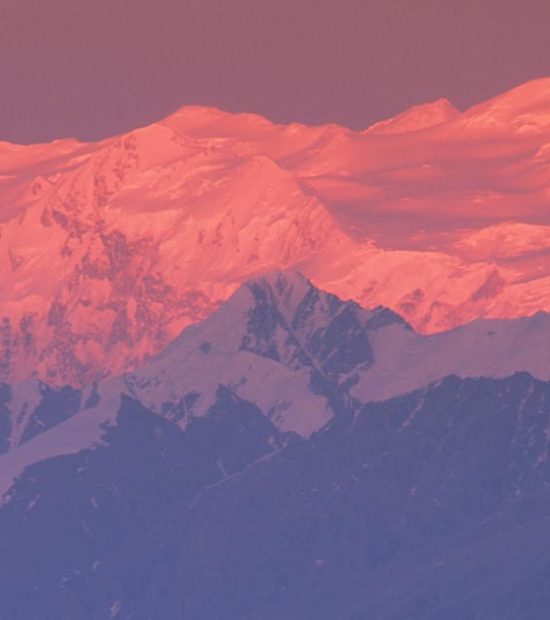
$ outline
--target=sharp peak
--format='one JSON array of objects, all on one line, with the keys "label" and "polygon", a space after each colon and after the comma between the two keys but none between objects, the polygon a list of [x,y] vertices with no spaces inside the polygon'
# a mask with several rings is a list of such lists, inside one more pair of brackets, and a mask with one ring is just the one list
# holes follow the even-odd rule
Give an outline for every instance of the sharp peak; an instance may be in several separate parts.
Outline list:
[{"label": "sharp peak", "polygon": [[298,270],[290,268],[291,269],[276,269],[245,281],[240,288],[251,290],[258,289],[269,290],[274,294],[276,298],[287,298],[290,292],[294,298],[301,293],[304,297],[308,292],[314,291],[321,295],[329,297],[343,305],[350,304],[354,306],[359,310],[376,315],[380,314],[393,315],[405,324],[412,329],[404,319],[397,313],[387,306],[381,305],[370,308],[366,308],[362,306],[357,302],[351,299],[344,299],[333,293],[315,284],[307,277]]},{"label": "sharp peak", "polygon": [[405,113],[416,110],[425,109],[435,108],[437,109],[441,108],[450,109],[454,111],[459,112],[452,102],[446,97],[438,97],[436,99],[412,105],[408,109],[404,110],[404,114]]},{"label": "sharp peak", "polygon": [[325,292],[314,286],[311,281],[298,271],[291,269],[287,270],[277,269],[252,279],[244,283],[243,288],[247,288],[254,296],[257,290],[268,292],[277,303],[284,303],[285,305],[296,306],[310,291],[314,290],[322,294]]},{"label": "sharp peak", "polygon": [[411,326],[397,313],[387,306],[379,305],[373,308],[365,308],[355,301],[350,299],[344,299],[325,289],[316,285],[299,271],[292,269],[284,270],[280,269],[269,272],[256,278],[251,279],[244,283],[243,288],[247,289],[253,293],[257,290],[269,291],[273,296],[275,303],[281,303],[291,309],[296,309],[299,304],[309,293],[313,292],[340,307],[345,306],[353,307],[359,312],[370,316],[371,320],[376,320],[382,323],[390,322],[399,323],[411,331]]},{"label": "sharp peak", "polygon": [[221,305],[218,312],[227,313],[240,312],[243,308],[250,309],[259,305],[274,305],[286,315],[290,314],[296,310],[307,295],[315,292],[319,298],[331,298],[342,304],[346,302],[316,286],[306,277],[298,271],[293,269],[275,269],[266,273],[252,277],[242,282],[228,300]]}]

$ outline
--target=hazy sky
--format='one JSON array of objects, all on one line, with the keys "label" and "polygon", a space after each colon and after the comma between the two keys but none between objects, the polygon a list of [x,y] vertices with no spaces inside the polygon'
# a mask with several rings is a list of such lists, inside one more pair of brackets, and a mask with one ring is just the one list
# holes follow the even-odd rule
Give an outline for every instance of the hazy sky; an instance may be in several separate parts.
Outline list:
[{"label": "hazy sky", "polygon": [[541,0],[0,0],[0,140],[27,142],[70,136],[91,139],[119,132],[156,120],[184,104],[209,104],[229,110],[259,112],[276,121],[337,122],[359,129],[414,104],[445,96],[461,109],[532,78],[550,75],[550,1]]}]

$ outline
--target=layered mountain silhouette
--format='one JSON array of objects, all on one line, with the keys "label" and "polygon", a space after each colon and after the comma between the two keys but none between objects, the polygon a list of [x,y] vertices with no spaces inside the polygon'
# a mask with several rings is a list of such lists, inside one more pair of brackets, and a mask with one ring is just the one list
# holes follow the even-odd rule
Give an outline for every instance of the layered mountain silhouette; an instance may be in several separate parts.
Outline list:
[{"label": "layered mountain silhouette", "polygon": [[550,421],[550,316],[544,312],[515,320],[481,320],[441,334],[421,335],[393,311],[380,306],[371,311],[319,289],[298,273],[280,271],[246,282],[209,318],[184,330],[161,354],[126,375],[81,387],[51,386],[39,381],[4,385],[0,391],[1,446],[0,467],[0,618],[188,618],[192,619],[365,618],[545,618],[550,601],[546,514],[550,507],[548,433]]},{"label": "layered mountain silhouette", "polygon": [[255,114],[231,114],[211,108],[185,107],[153,125],[91,144],[69,139],[29,146],[0,143],[0,260],[5,267],[0,286],[0,620],[57,619],[326,620],[547,619],[550,602],[550,551],[546,533],[550,511],[550,221],[547,208],[550,180],[550,79],[538,79],[463,112],[444,99],[415,107],[356,133],[340,126],[277,125]]},{"label": "layered mountain silhouette", "polygon": [[367,307],[388,306],[421,333],[441,332],[479,318],[512,318],[550,309],[548,190],[549,186],[550,81],[542,78],[461,113],[444,100],[417,107],[359,133],[337,126],[277,125],[252,114],[234,115],[210,108],[187,107],[150,126],[92,144],[63,139],[49,144],[26,146],[0,143],[0,259],[6,267],[0,289],[0,379],[9,383],[38,379],[57,388],[67,385],[77,389],[134,368],[163,349],[185,327],[207,317],[245,281],[277,269],[297,269],[322,288]]}]

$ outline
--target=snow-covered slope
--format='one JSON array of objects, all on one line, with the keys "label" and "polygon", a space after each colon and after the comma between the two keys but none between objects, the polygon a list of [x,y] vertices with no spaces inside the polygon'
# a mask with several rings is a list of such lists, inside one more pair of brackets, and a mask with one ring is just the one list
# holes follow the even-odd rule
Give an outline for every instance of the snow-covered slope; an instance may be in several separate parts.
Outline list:
[{"label": "snow-covered slope", "polygon": [[367,131],[355,133],[338,126],[277,125],[253,114],[235,115],[200,107],[185,107],[159,123],[90,145],[69,139],[31,147],[0,143],[0,262],[5,267],[0,288],[0,380],[23,381],[35,376],[51,384],[80,385],[124,372],[158,352],[186,326],[208,316],[246,280],[276,269],[298,268],[321,287],[370,307],[384,304],[404,316],[416,329],[429,333],[448,329],[481,317],[510,318],[550,309],[550,274],[547,196],[550,180],[550,117],[549,80],[537,80],[460,114],[443,100],[414,108]]},{"label": "snow-covered slope", "polygon": [[550,381],[550,314],[541,312],[532,316],[513,320],[481,319],[450,331],[431,335],[423,335],[398,328],[392,325],[371,334],[370,338],[376,362],[368,372],[361,374],[361,379],[352,391],[354,396],[364,402],[370,400],[386,400],[394,396],[407,393],[435,382],[447,376],[500,378],[510,376],[519,371],[524,371],[544,381]]}]

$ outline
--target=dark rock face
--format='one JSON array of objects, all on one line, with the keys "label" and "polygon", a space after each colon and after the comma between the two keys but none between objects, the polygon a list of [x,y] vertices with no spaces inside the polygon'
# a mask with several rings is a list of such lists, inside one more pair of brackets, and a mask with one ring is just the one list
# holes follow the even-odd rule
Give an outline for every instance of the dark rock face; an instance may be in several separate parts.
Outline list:
[{"label": "dark rock face", "polygon": [[21,443],[32,438],[32,437],[53,427],[74,415],[80,410],[82,395],[82,391],[68,386],[60,388],[53,388],[44,384],[40,384],[41,399],[30,417],[23,434],[22,433]]},{"label": "dark rock face", "polygon": [[0,455],[8,450],[10,443],[11,428],[12,428],[10,411],[9,410],[8,404],[11,399],[12,393],[11,387],[6,384],[0,383]]},{"label": "dark rock face", "polygon": [[128,398],[123,399],[116,426],[105,429],[103,446],[74,455],[51,459],[29,467],[13,488],[10,501],[0,511],[1,551],[0,618],[42,618],[57,617],[108,618],[111,608],[124,592],[140,591],[147,571],[154,565],[161,569],[170,556],[157,558],[155,550],[179,528],[179,520],[208,489],[243,471],[250,462],[260,459],[283,444],[284,439],[258,410],[221,389],[218,401],[206,418],[194,420],[184,432],[172,423],[146,410],[138,403]]},{"label": "dark rock face", "polygon": [[31,618],[107,618],[212,620],[347,619],[546,619],[550,602],[550,544],[547,532],[550,511],[548,433],[550,426],[550,385],[521,372],[505,380],[448,378],[430,387],[390,401],[365,405],[361,410],[344,412],[309,440],[280,434],[257,408],[221,387],[215,404],[205,418],[192,420],[185,430],[125,397],[116,424],[105,429],[102,446],[42,462],[29,467],[12,488],[11,497],[0,511],[0,617],[17,620]]},{"label": "dark rock face", "polygon": [[[248,286],[254,297],[254,304],[248,313],[247,332],[241,345],[242,349],[282,362],[295,369],[307,366],[326,379],[334,381],[340,374],[352,372],[360,364],[370,365],[374,360],[368,337],[368,331],[362,323],[361,318],[371,314],[352,302],[344,302],[333,295],[322,292],[298,275],[293,280],[281,274],[270,281],[265,279],[250,283]],[[291,287],[301,285],[305,286],[305,294],[296,307],[292,307],[291,316],[285,316],[283,299],[291,293]]]},{"label": "dark rock face", "polygon": [[[14,409],[14,388],[7,384],[0,383],[0,454],[5,453],[13,446],[22,444],[35,436],[52,428],[76,414],[81,410],[82,400],[82,391],[68,386],[57,388],[52,387],[37,381],[33,386],[38,391],[38,398],[36,402],[23,403],[20,410]],[[21,427],[16,441],[13,436],[14,426]],[[90,406],[93,402],[94,392],[84,406]]]}]

